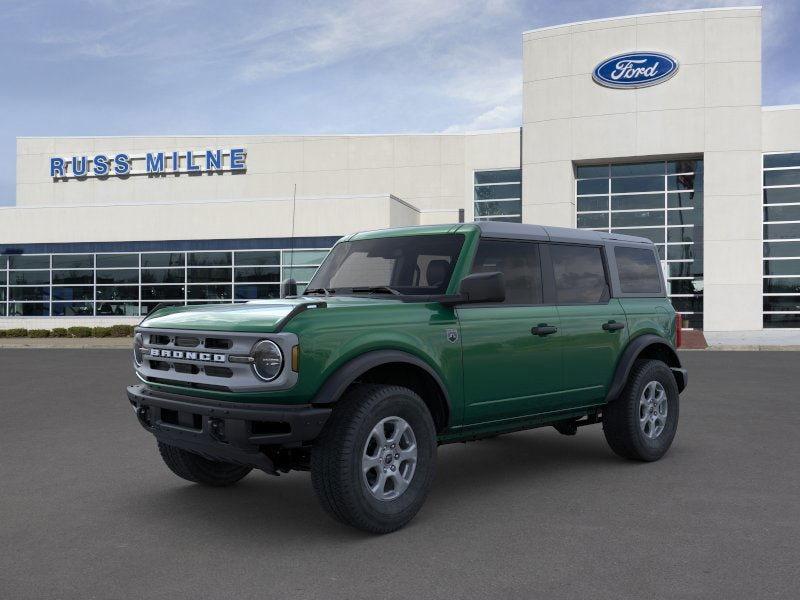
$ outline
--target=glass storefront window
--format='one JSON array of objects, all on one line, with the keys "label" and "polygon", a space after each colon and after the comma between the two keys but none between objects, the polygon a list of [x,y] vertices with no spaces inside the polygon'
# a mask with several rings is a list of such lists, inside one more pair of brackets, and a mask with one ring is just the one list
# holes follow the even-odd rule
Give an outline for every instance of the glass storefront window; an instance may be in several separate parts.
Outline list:
[{"label": "glass storefront window", "polygon": [[765,154],[763,158],[763,204],[763,327],[768,328],[800,328],[800,153]]},{"label": "glass storefront window", "polygon": [[181,267],[185,265],[185,253],[143,253],[141,256],[141,267],[146,268],[173,267]]},{"label": "glass storefront window", "polygon": [[703,163],[701,159],[684,159],[679,160],[575,166],[577,222],[579,228],[593,229],[649,238],[655,243],[661,260],[666,261],[670,294],[676,309],[683,313],[685,326],[691,328],[702,327],[703,262],[702,258],[703,236]]},{"label": "glass storefront window", "polygon": [[96,274],[97,284],[134,284],[139,282],[139,271],[136,269],[110,269],[106,270],[97,270]]},{"label": "glass storefront window", "polygon": [[90,254],[83,254],[81,255],[54,255],[52,258],[52,269],[90,269],[94,267],[94,256]]},{"label": "glass storefront window", "polygon": [[490,221],[521,222],[521,169],[505,169],[490,171],[475,171],[474,176],[474,221]]},{"label": "glass storefront window", "polygon": [[189,266],[227,266],[231,265],[231,252],[190,252],[187,259]]},{"label": "glass storefront window", "polygon": [[[235,262],[236,266],[245,266],[280,265],[280,251],[241,251],[235,253]],[[290,258],[287,255],[287,263]]]},{"label": "glass storefront window", "polygon": [[280,280],[293,276],[303,288],[328,253],[327,249],[288,249],[179,252],[122,252],[0,255],[0,316],[141,316],[159,304],[168,304],[236,302],[280,297]]},{"label": "glass storefront window", "polygon": [[96,266],[98,269],[103,268],[124,268],[128,267],[133,268],[138,268],[139,264],[139,258],[138,254],[132,254],[121,253],[117,254],[97,254],[96,259]]},{"label": "glass storefront window", "polygon": [[45,270],[43,271],[11,271],[9,274],[9,285],[46,285],[50,283],[50,272]]},{"label": "glass storefront window", "polygon": [[52,297],[54,301],[61,300],[67,301],[78,300],[86,300],[91,301],[93,298],[93,286],[54,286],[52,289]]},{"label": "glass storefront window", "polygon": [[8,257],[9,259],[9,269],[50,269],[50,255],[12,255]]},{"label": "glass storefront window", "polygon": [[93,316],[93,303],[89,302],[52,302],[52,316]]}]

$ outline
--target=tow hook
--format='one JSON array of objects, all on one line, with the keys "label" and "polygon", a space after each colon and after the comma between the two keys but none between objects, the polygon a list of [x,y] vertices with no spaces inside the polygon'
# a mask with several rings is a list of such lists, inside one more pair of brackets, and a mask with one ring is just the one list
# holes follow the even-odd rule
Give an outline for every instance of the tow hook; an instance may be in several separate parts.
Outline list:
[{"label": "tow hook", "polygon": [[149,407],[145,406],[140,406],[135,408],[135,413],[138,419],[143,426],[147,427],[151,427],[150,414]]},{"label": "tow hook", "polygon": [[225,442],[225,433],[224,422],[222,419],[214,418],[209,418],[208,423],[209,433],[211,437],[220,442]]}]

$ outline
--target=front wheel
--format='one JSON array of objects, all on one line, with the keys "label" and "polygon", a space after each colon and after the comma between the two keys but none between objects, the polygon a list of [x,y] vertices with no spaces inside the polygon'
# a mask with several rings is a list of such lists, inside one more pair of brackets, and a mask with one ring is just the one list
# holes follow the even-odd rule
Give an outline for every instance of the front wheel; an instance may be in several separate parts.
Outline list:
[{"label": "front wheel", "polygon": [[361,385],[350,392],[338,403],[313,449],[311,473],[314,490],[324,509],[337,520],[351,526],[374,533],[389,533],[408,523],[422,506],[433,481],[437,448],[435,427],[428,408],[417,394],[405,387],[382,385]]},{"label": "front wheel", "polygon": [[672,372],[666,364],[657,360],[638,360],[631,370],[627,384],[620,396],[608,404],[603,411],[603,429],[607,442],[615,453],[625,458],[644,461],[655,461],[662,457],[671,445],[677,430],[679,407],[679,391]]}]

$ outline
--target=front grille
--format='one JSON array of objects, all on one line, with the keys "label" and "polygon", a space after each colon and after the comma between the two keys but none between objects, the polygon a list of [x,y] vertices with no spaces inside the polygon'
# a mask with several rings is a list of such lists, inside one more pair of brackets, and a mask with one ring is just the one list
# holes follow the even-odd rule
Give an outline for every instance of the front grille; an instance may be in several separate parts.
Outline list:
[{"label": "front grille", "polygon": [[243,392],[286,389],[294,385],[298,374],[291,370],[291,364],[285,364],[281,373],[273,382],[265,383],[255,375],[251,363],[231,361],[230,356],[249,356],[254,345],[262,339],[271,339],[280,346],[285,357],[291,357],[293,346],[299,342],[295,333],[283,332],[275,334],[206,332],[195,330],[152,329],[147,327],[136,329],[143,337],[143,362],[137,369],[138,374],[144,381],[198,389]]}]

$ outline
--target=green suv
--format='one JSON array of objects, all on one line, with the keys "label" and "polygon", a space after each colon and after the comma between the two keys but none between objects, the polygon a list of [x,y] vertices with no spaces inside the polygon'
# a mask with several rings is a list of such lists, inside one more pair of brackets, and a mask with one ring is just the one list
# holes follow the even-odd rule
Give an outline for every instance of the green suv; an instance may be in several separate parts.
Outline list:
[{"label": "green suv", "polygon": [[341,522],[379,534],[396,530],[411,520],[422,505],[435,477],[437,445],[549,425],[569,436],[580,426],[601,423],[611,450],[626,458],[651,462],[665,455],[676,433],[680,394],[688,380],[675,351],[681,325],[668,299],[656,249],[648,239],[599,232],[495,222],[485,222],[361,232],[341,239],[333,248],[302,295],[241,304],[160,308],[147,316],[136,330],[133,357],[140,384],[128,387],[128,397],[142,426],[155,436],[164,462],[178,477],[215,487],[234,484],[255,468],[271,474],[310,469],[313,487],[325,511]]}]

